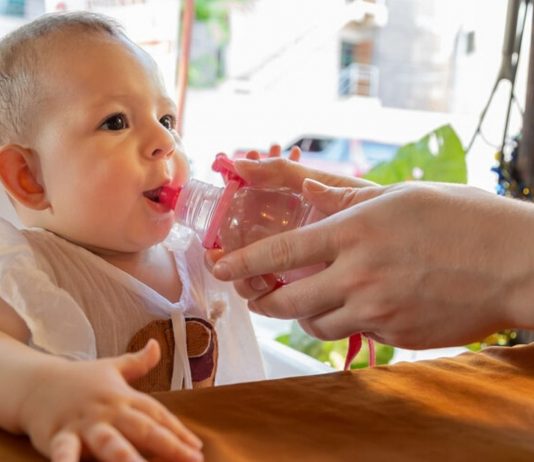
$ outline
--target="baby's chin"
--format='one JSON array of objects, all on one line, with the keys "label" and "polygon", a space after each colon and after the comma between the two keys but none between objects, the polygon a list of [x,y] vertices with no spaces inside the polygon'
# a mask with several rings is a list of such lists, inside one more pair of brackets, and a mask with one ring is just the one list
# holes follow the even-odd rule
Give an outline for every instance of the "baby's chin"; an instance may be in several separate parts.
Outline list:
[{"label": "baby's chin", "polygon": [[133,254],[143,252],[164,241],[169,234],[174,224],[172,217],[166,217],[166,219],[154,220],[142,220],[109,222],[105,225],[101,223],[91,224],[84,227],[60,226],[56,223],[51,226],[41,226],[58,236],[95,254],[103,257],[124,254]]},{"label": "baby's chin", "polygon": [[60,237],[94,254],[104,258],[111,257],[129,256],[142,253],[159,244],[165,240],[171,228],[166,232],[162,232],[158,234],[152,234],[149,236],[144,236],[140,239],[131,239],[126,238],[122,239],[100,241],[96,239],[89,241],[55,233]]}]

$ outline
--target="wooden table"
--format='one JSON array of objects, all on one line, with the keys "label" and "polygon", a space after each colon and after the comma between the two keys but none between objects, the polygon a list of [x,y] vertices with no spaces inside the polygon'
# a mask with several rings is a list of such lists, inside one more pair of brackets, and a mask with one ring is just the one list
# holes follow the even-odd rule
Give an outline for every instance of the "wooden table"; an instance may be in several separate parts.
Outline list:
[{"label": "wooden table", "polygon": [[[481,354],[469,353],[456,358],[406,363],[349,373],[342,373],[242,384],[206,389],[155,394],[157,398],[176,414],[204,440],[206,461],[220,462],[307,461],[426,461],[534,461],[534,345],[509,348],[492,348]],[[46,460],[32,449],[27,438],[0,432],[0,462],[29,462]]]}]

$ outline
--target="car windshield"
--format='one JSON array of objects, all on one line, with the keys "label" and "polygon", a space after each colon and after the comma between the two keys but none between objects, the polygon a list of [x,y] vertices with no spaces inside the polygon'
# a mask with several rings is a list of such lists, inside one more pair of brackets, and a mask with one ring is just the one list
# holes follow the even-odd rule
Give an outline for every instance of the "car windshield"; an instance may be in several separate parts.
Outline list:
[{"label": "car windshield", "polygon": [[300,147],[302,151],[313,153],[322,153],[334,144],[335,140],[332,138],[302,138],[289,146],[296,146]]},{"label": "car windshield", "polygon": [[343,138],[307,136],[300,138],[286,147],[285,152],[289,152],[290,148],[297,145],[302,151],[303,161],[310,159],[334,162],[355,162],[356,164],[364,159],[368,166],[373,166],[381,162],[389,160],[393,157],[399,145],[378,142],[369,140],[363,140]]}]

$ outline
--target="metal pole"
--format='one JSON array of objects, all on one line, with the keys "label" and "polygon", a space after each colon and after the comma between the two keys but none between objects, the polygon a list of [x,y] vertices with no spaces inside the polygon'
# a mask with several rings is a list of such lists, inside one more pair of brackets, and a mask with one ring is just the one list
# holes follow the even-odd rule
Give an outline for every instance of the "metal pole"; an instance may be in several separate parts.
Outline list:
[{"label": "metal pole", "polygon": [[183,122],[185,111],[186,92],[188,81],[188,72],[190,57],[192,31],[194,20],[195,0],[183,0],[183,6],[180,45],[180,51],[178,56],[177,77],[176,88],[177,86],[177,130],[180,135],[183,135]]},{"label": "metal pole", "polygon": [[[529,57],[525,111],[523,119],[522,137],[520,142],[518,166],[522,176],[529,188],[532,192],[534,185],[534,27],[532,27]],[[532,19],[534,23],[534,13]]]}]

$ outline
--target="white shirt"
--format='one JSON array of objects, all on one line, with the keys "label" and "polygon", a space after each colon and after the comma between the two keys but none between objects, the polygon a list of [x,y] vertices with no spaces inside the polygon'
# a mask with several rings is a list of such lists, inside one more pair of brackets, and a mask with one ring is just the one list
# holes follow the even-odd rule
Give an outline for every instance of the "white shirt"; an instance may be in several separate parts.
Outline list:
[{"label": "white shirt", "polygon": [[179,302],[172,303],[148,286],[94,254],[47,231],[40,229],[19,230],[0,218],[0,295],[23,319],[31,333],[30,345],[49,353],[75,359],[86,360],[123,354],[132,336],[152,320],[172,318],[175,344],[172,388],[191,387],[191,380],[186,351],[184,320],[185,315],[208,319],[212,310],[222,311],[215,324],[219,347],[219,356],[215,384],[222,384],[258,380],[265,378],[261,356],[245,302],[239,297],[230,284],[218,281],[204,268],[202,244],[185,228],[175,227],[164,244],[173,251],[183,288]]}]

